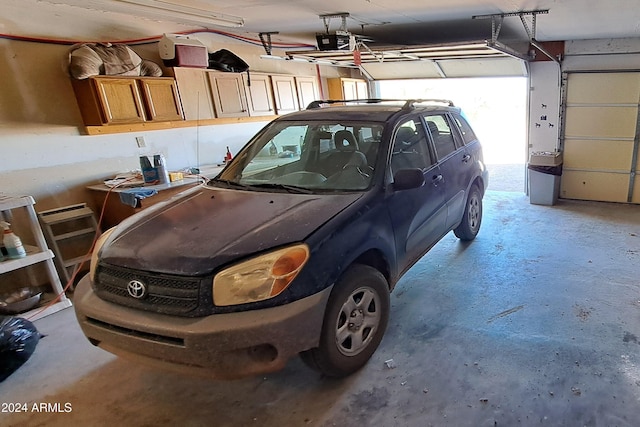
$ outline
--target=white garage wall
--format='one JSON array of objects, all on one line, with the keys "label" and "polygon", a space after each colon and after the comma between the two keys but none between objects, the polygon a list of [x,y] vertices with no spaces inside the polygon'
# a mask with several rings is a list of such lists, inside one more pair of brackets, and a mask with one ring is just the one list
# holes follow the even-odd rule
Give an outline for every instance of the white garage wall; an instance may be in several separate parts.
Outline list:
[{"label": "white garage wall", "polygon": [[530,75],[530,81],[528,133],[528,144],[529,152],[553,152],[560,149],[559,139],[560,125],[561,76],[559,64],[552,61],[541,61],[529,63]]},{"label": "white garage wall", "polygon": [[[221,161],[228,145],[234,153],[267,122],[262,122],[183,128],[179,129],[93,136],[82,135],[83,123],[66,70],[68,46],[61,45],[0,40],[0,192],[16,195],[27,194],[35,197],[38,211],[90,200],[84,187],[111,177],[117,173],[138,168],[140,154],[164,153],[169,169],[177,169]],[[212,51],[224,48],[231,50],[250,64],[252,70],[272,73],[317,76],[319,70],[312,64],[260,59],[264,48],[230,40],[210,33],[197,36]],[[133,47],[141,56],[159,63],[156,43]],[[337,70],[331,67],[321,67],[322,77],[338,77]],[[144,136],[147,148],[137,148],[135,136]],[[281,55],[280,50],[274,49],[274,55]]]}]

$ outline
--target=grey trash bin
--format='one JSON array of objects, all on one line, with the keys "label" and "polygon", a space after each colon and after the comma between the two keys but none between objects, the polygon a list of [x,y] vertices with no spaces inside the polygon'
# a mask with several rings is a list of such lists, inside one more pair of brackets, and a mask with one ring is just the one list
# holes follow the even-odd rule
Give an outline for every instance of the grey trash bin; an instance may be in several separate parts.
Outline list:
[{"label": "grey trash bin", "polygon": [[557,202],[560,189],[560,178],[562,174],[562,154],[554,152],[539,152],[532,153],[527,167],[529,176],[529,189],[530,203],[540,205],[553,205]]}]

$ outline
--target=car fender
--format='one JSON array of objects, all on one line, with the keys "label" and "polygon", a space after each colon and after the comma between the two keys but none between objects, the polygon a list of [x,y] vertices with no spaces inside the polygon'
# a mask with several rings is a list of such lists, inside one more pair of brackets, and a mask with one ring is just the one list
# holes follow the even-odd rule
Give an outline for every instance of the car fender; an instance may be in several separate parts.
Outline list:
[{"label": "car fender", "polygon": [[[362,199],[340,213],[308,239],[310,247],[315,248],[312,254],[315,258],[313,270],[319,273],[321,277],[314,277],[317,283],[323,288],[333,285],[350,265],[357,263],[367,264],[379,270],[392,285],[397,274],[396,265],[396,257],[393,231],[388,214],[382,203],[382,197],[374,201]],[[379,219],[380,214],[387,217],[383,220]]]}]

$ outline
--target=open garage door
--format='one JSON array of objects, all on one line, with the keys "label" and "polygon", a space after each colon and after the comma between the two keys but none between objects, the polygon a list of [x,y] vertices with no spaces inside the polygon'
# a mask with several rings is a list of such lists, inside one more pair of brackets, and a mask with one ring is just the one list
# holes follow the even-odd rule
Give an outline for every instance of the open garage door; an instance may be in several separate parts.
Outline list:
[{"label": "open garage door", "polygon": [[638,154],[640,118],[638,105],[640,101],[640,72],[614,72],[580,73],[567,73],[566,106],[564,133],[564,169],[561,181],[561,198],[617,202],[640,203],[640,179],[636,173],[639,162]]},{"label": "open garage door", "polygon": [[481,41],[457,42],[416,46],[392,46],[367,48],[363,51],[337,50],[293,51],[286,53],[286,58],[320,64],[359,69],[370,80],[487,77],[498,77],[527,76],[527,69],[524,63],[529,57],[496,41],[483,40]]}]

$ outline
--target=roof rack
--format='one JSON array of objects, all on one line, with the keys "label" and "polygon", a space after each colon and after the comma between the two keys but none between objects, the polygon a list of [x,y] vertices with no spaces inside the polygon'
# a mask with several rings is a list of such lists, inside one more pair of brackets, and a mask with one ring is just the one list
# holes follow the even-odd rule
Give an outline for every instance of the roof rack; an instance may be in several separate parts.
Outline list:
[{"label": "roof rack", "polygon": [[405,99],[391,99],[371,98],[366,99],[362,99],[340,100],[319,100],[313,101],[308,105],[306,109],[314,109],[319,108],[323,105],[329,105],[338,103],[342,103],[371,104],[376,104],[386,102],[405,102]]},{"label": "roof rack", "polygon": [[319,100],[313,101],[308,105],[306,109],[313,109],[320,108],[324,105],[328,105],[340,103],[344,104],[348,103],[363,104],[377,104],[387,102],[405,103],[404,104],[401,109],[412,109],[416,104],[433,103],[445,104],[449,106],[454,107],[453,101],[444,99],[392,99],[371,98],[367,99],[336,100]]},{"label": "roof rack", "polygon": [[412,109],[417,104],[430,103],[434,103],[445,104],[451,107],[455,106],[453,102],[453,101],[445,99],[408,99],[410,100],[406,100],[406,102],[403,107],[403,109]]}]

